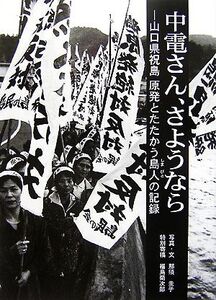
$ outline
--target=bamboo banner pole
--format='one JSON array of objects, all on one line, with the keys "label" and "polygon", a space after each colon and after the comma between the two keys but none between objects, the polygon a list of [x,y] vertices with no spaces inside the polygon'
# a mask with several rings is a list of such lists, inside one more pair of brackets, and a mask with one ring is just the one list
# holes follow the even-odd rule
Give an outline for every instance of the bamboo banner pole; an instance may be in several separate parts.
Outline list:
[{"label": "bamboo banner pole", "polygon": [[111,14],[108,16],[110,17],[109,30],[109,71],[108,76],[110,76],[111,70],[111,61],[112,63],[111,59],[112,55],[111,50],[111,39],[112,31],[111,26],[112,22],[111,18]]},{"label": "bamboo banner pole", "polygon": [[114,72],[117,58],[121,42],[125,27],[126,21],[127,18],[130,5],[130,0],[128,0],[128,3],[126,11],[123,25],[120,37],[118,41],[118,44],[114,60],[111,72],[109,75],[108,82],[105,92],[104,96],[103,105],[101,112],[99,126],[101,126],[104,113],[106,103],[107,99],[108,92],[110,87],[111,80]]},{"label": "bamboo banner pole", "polygon": [[9,155],[10,144],[11,138],[12,121],[12,119],[9,119],[8,128],[8,134],[7,145],[7,149]]},{"label": "bamboo banner pole", "polygon": [[5,120],[3,124],[3,125],[0,135],[0,146],[1,146],[4,135],[8,122],[8,120]]},{"label": "bamboo banner pole", "polygon": [[114,59],[114,63],[113,64],[111,73],[109,78],[108,85],[109,86],[115,69],[115,66],[119,50],[119,49],[121,42],[125,27],[126,23],[126,20],[127,18],[130,5],[130,0],[128,0],[128,5],[126,10],[125,17],[121,33],[118,43],[116,54]]},{"label": "bamboo banner pole", "polygon": [[[26,239],[27,230],[28,220],[28,216],[26,211],[24,211],[24,222],[23,231],[21,239],[23,241],[27,240]],[[21,256],[20,261],[20,275],[19,273],[20,277],[23,271],[24,263],[24,258],[25,254],[24,252]],[[22,287],[20,287],[18,288],[17,299],[15,300],[20,300],[21,292]]]},{"label": "bamboo banner pole", "polygon": [[59,125],[59,132],[61,140],[62,148],[63,152],[63,156],[65,164],[67,164],[67,161],[65,153],[65,148],[64,150],[65,147],[63,137],[61,130],[61,128]]},{"label": "bamboo banner pole", "polygon": [[20,39],[22,32],[22,18],[23,14],[24,0],[22,0],[21,3],[21,7],[19,21],[18,38],[19,37]]}]

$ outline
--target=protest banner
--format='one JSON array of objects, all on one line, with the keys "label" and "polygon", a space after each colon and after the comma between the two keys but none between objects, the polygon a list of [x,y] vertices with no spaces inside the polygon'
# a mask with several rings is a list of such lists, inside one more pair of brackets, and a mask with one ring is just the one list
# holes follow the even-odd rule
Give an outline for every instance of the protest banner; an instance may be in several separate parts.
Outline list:
[{"label": "protest banner", "polygon": [[189,115],[192,121],[191,124],[192,137],[195,149],[196,155],[201,158],[206,150],[212,150],[216,149],[216,107],[215,103],[216,97],[216,53],[210,60],[190,83],[189,86],[190,105],[189,110]]},{"label": "protest banner", "polygon": [[140,137],[128,151],[126,155],[122,157],[118,165],[108,174],[98,181],[83,210],[77,218],[75,218],[75,222],[79,229],[85,239],[102,247],[110,249],[127,231],[139,215],[142,215],[143,224],[145,224],[145,199],[146,187],[145,183],[146,179],[146,152],[145,135]]},{"label": "protest banner", "polygon": [[72,118],[76,121],[85,129],[85,126],[89,124],[95,125],[100,115],[100,109],[99,111],[101,100],[104,96],[105,85],[105,81],[108,76],[108,58],[106,53],[101,44],[96,55],[96,56],[91,64],[89,72],[79,94],[77,99],[73,105]]},{"label": "protest banner", "polygon": [[122,33],[122,37],[119,39],[119,43],[109,81],[107,95],[103,103],[104,107],[102,114],[102,118],[100,136],[100,152],[94,163],[94,170],[101,172],[111,172],[114,166],[116,166],[120,159],[120,157],[128,151],[131,135],[133,132],[133,127],[135,123],[137,111],[138,96],[140,88],[140,84],[144,68],[143,48],[138,34],[140,29],[136,20],[130,15],[126,17]]},{"label": "protest banner", "polygon": [[[95,295],[105,299],[111,297],[129,299],[145,299],[150,300],[169,299],[180,300],[201,298],[211,300],[215,299],[215,279],[214,275],[215,261],[214,237],[215,221],[215,148],[216,124],[215,91],[216,62],[215,49],[215,1],[174,0],[157,0],[137,1],[131,0],[131,7],[137,3],[135,11],[130,10],[131,20],[138,20],[138,15],[143,11],[138,25],[146,29],[139,31],[146,53],[141,53],[139,37],[132,27],[124,25],[124,32],[117,36],[115,47],[108,52],[110,82],[102,90],[107,92],[105,98],[101,92],[101,100],[98,104],[97,118],[102,117],[101,123],[88,134],[82,130],[87,122],[86,114],[82,129],[75,127],[79,137],[84,134],[85,138],[78,141],[78,151],[82,151],[86,137],[94,138],[97,132],[101,133],[101,150],[92,170],[107,174],[96,185],[84,209],[75,221],[85,239],[99,246],[92,287],[85,291],[89,298],[96,299]],[[91,95],[87,89],[82,90],[89,75],[90,66],[87,51],[81,55],[77,44],[75,50],[75,82],[73,83],[72,102],[67,101],[70,97],[68,74],[69,65],[64,64],[57,70],[53,68],[52,61],[66,54],[70,57],[69,51],[61,48],[64,38],[62,32],[54,39],[58,44],[47,45],[53,36],[48,29],[42,34],[37,42],[47,41],[46,45],[41,44],[28,49],[32,42],[32,34],[25,32],[25,40],[22,36],[22,49],[16,63],[6,80],[9,90],[4,83],[0,99],[0,118],[3,120],[18,117],[31,125],[33,134],[39,138],[32,142],[27,170],[33,182],[25,184],[25,198],[23,204],[32,212],[41,213],[36,204],[42,205],[40,198],[30,200],[30,192],[34,196],[33,191],[38,194],[44,187],[53,152],[47,143],[55,145],[58,129],[56,124],[63,126],[79,110],[73,106],[74,111],[70,111],[70,105],[75,105],[81,91],[87,108]],[[80,49],[87,49],[92,58],[91,42],[88,38],[95,27],[102,31],[102,39],[106,40],[104,25],[107,17],[100,9],[105,10],[111,2],[118,14],[116,19],[112,15],[113,25],[119,20],[126,1],[100,1],[101,5],[93,1],[85,1],[86,16],[80,0],[74,0],[74,16],[79,16],[80,23],[75,22],[72,27],[81,26],[78,40]],[[140,84],[138,70],[133,71],[133,63],[140,65],[140,58],[145,55],[145,73],[148,78],[142,77],[142,87],[145,86],[142,98],[143,111],[138,110],[142,124],[134,120],[137,109],[137,100],[131,92],[137,82],[137,91]],[[145,231],[139,249],[143,259],[142,272],[138,268],[134,239],[138,237],[137,232],[131,236],[131,225],[138,216],[142,217]],[[38,19],[44,15],[48,25],[53,28],[56,1],[45,1],[53,10],[49,15],[39,6]],[[25,73],[28,62],[19,61],[25,52],[31,57],[38,50],[38,55],[33,64],[42,63],[35,72],[30,61],[29,72]],[[31,19],[31,7],[36,5],[34,0],[24,0],[26,19]],[[148,128],[146,147],[132,132],[146,133],[146,123]],[[65,161],[73,146],[67,145],[60,160]],[[39,89],[30,89],[34,84],[45,87],[44,99]],[[130,167],[137,162],[137,173],[130,173]],[[132,209],[129,205],[132,195],[136,195]],[[130,49],[140,49],[140,57]],[[95,50],[100,46],[99,41],[95,39]],[[187,29],[194,28],[194,22],[197,30],[192,30],[189,35]],[[117,257],[116,253],[120,255],[112,265],[111,260]],[[86,26],[93,26],[89,31],[85,31]],[[194,144],[189,147],[189,157],[187,151],[191,140]],[[38,105],[35,110],[31,109],[34,103]],[[138,166],[141,157],[144,165]],[[48,89],[57,91],[53,94],[49,93]],[[19,128],[11,136],[11,141],[16,134]],[[145,174],[145,178],[141,178],[141,174]],[[123,247],[118,248],[122,241]],[[121,263],[125,268],[120,269]],[[101,18],[101,22],[95,23]]]},{"label": "protest banner", "polygon": [[[46,183],[51,173],[52,160],[54,153],[59,126],[59,119],[64,112],[63,108],[65,99],[63,93],[66,75],[67,57],[69,33],[70,1],[64,0],[52,0],[48,1],[37,1],[25,27],[16,52],[12,62],[4,80],[0,93],[0,119],[3,120],[13,118],[24,121],[30,124],[32,131],[32,137],[24,181],[24,187],[22,195],[22,205],[26,208],[35,213],[40,215],[43,205],[43,195]],[[47,76],[47,72],[52,74],[52,78]]]},{"label": "protest banner", "polygon": [[28,20],[32,10],[37,0],[25,0],[21,2],[21,14],[20,19],[19,32],[19,36],[20,36]]}]

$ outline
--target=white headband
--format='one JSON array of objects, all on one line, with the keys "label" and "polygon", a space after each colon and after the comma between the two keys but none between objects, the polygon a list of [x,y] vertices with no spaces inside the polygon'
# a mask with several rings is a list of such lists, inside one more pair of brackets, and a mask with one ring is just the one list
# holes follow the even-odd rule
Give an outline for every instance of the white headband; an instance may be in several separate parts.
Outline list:
[{"label": "white headband", "polygon": [[18,178],[21,183],[22,187],[23,185],[23,179],[22,177],[18,172],[10,170],[6,170],[0,173],[0,179],[7,176],[10,177],[10,176],[13,177]]},{"label": "white headband", "polygon": [[56,176],[62,172],[68,172],[72,174],[74,174],[74,172],[70,167],[66,166],[62,166],[58,167],[55,171],[54,170],[53,177],[56,178]]}]

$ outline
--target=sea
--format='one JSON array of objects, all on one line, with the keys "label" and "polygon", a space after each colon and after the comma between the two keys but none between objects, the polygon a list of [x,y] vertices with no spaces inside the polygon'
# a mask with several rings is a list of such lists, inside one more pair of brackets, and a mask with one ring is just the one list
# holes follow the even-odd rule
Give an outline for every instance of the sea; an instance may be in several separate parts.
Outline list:
[{"label": "sea", "polygon": [[188,300],[196,299],[211,300],[216,300],[216,149],[206,150],[200,158],[195,156],[194,149],[191,147],[189,158],[189,187],[190,185],[189,194],[189,246],[188,253],[189,257],[188,284]]}]

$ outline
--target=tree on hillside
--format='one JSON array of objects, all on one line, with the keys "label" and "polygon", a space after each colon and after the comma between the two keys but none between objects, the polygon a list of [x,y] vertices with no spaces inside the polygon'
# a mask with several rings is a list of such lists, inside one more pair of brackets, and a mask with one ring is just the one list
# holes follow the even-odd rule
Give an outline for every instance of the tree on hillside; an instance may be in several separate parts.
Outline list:
[{"label": "tree on hillside", "polygon": [[212,45],[208,44],[209,45],[200,45],[193,41],[190,41],[189,44],[189,80],[190,82],[208,62],[216,52],[216,48]]},{"label": "tree on hillside", "polygon": [[83,27],[75,27],[71,29],[70,38],[70,43],[72,47],[72,54],[74,54],[75,48],[76,43],[79,43],[79,48],[80,54],[81,56],[83,52],[86,48],[88,51],[88,53],[90,57],[95,56],[100,45],[102,45],[106,46],[108,41],[108,36],[99,30],[95,28]]},{"label": "tree on hillside", "polygon": [[0,62],[9,63],[10,63],[12,59],[18,43],[18,37],[16,36],[11,36],[2,34],[1,36],[0,34]]}]

